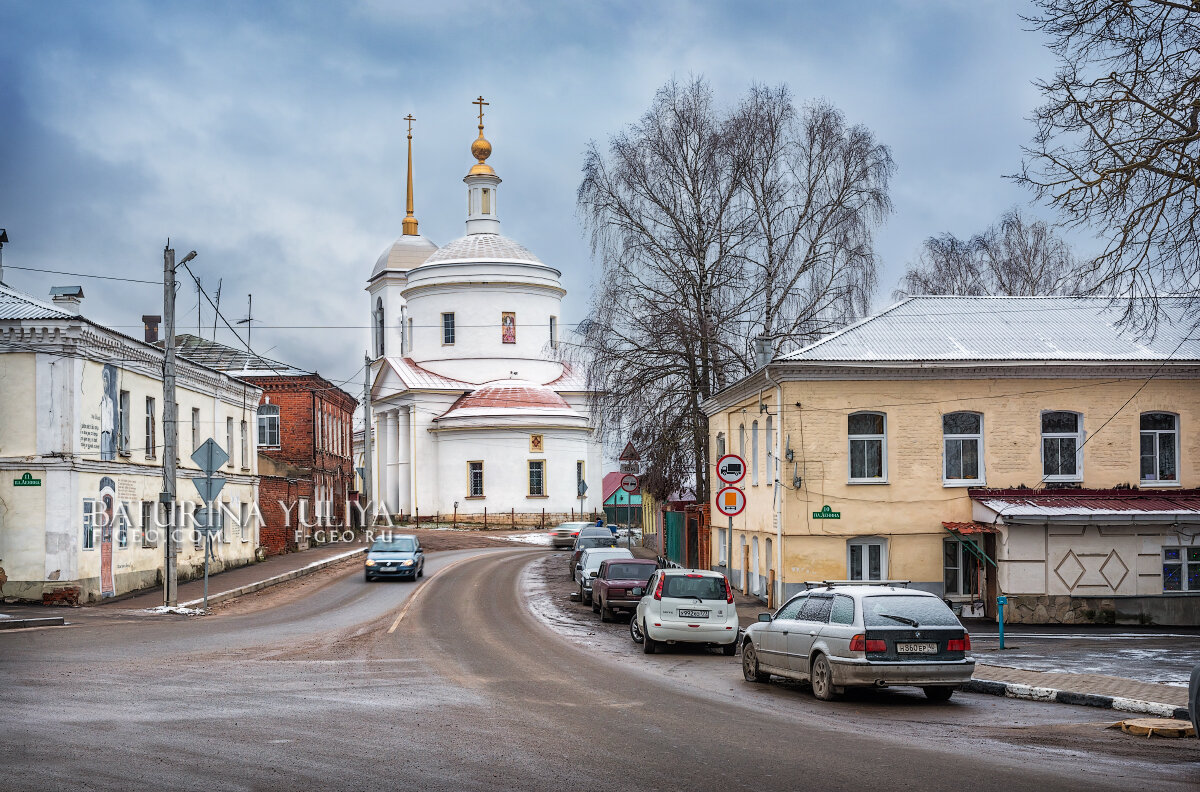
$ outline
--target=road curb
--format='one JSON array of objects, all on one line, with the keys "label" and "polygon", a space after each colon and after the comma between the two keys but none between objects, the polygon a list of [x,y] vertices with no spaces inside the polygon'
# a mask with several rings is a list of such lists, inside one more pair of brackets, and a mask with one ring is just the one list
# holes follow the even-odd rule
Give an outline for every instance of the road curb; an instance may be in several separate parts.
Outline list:
[{"label": "road curb", "polygon": [[21,629],[37,627],[54,626],[61,626],[65,624],[65,617],[56,617],[11,618],[0,619],[0,630],[13,629]]},{"label": "road curb", "polygon": [[[311,563],[303,567],[243,586],[209,595],[208,602],[209,606],[231,599],[251,593],[314,573],[344,560],[366,552],[366,546],[331,557]],[[179,607],[185,608],[202,606],[204,602],[203,597],[186,602],[179,603]]]},{"label": "road curb", "polygon": [[1093,707],[1181,720],[1189,720],[1188,709],[1162,703],[1119,697],[1033,686],[982,679],[972,679],[960,686],[963,691],[1034,701],[1042,701]]}]

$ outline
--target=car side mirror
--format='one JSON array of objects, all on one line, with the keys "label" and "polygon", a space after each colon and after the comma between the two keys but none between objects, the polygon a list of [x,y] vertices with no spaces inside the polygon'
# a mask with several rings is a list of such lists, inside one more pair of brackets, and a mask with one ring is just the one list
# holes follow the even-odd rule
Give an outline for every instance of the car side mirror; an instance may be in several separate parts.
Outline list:
[{"label": "car side mirror", "polygon": [[598,573],[596,571],[592,571],[588,573],[590,578],[591,577],[597,577]]},{"label": "car side mirror", "polygon": [[574,568],[578,571],[578,570],[582,570],[582,565],[577,563]]},{"label": "car side mirror", "polygon": [[771,622],[773,619],[772,614],[763,612],[765,613],[759,613],[757,619],[760,622]]}]

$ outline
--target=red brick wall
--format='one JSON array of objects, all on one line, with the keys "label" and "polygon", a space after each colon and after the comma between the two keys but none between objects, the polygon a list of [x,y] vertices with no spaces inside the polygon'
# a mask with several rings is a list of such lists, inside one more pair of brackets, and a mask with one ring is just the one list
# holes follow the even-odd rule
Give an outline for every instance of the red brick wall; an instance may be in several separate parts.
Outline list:
[{"label": "red brick wall", "polygon": [[[310,480],[298,480],[293,483],[282,477],[265,476],[260,479],[259,492],[259,506],[264,522],[260,529],[260,544],[266,548],[268,555],[273,555],[297,549],[296,538],[298,506],[293,506],[301,498],[308,498],[311,504],[313,496],[313,486]],[[280,503],[290,506],[290,527],[288,511]]]}]

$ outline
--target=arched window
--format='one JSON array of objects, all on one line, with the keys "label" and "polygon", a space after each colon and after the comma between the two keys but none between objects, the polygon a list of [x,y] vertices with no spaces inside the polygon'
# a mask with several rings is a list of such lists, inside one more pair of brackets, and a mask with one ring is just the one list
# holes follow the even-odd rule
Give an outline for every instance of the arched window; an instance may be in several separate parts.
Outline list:
[{"label": "arched window", "polygon": [[744,424],[740,424],[739,427],[739,455],[744,462],[746,458],[746,432]]},{"label": "arched window", "polygon": [[376,325],[376,340],[377,356],[382,357],[385,352],[384,333],[385,335],[385,319],[382,298],[377,298],[375,315]]},{"label": "arched window", "polygon": [[983,468],[983,458],[982,415],[974,412],[954,412],[943,415],[944,460],[943,465],[944,485],[980,484],[984,481]]},{"label": "arched window", "polygon": [[1144,483],[1178,483],[1178,455],[1179,447],[1178,418],[1175,414],[1160,412],[1141,413],[1140,422],[1140,480]]},{"label": "arched window", "polygon": [[849,481],[857,483],[887,483],[886,418],[885,413],[864,412],[848,415],[848,433]]},{"label": "arched window", "polygon": [[766,422],[766,447],[765,451],[766,455],[766,468],[768,477],[767,482],[773,485],[777,478],[777,461],[775,457],[775,441],[773,416],[768,415]]},{"label": "arched window", "polygon": [[751,434],[751,470],[752,476],[751,485],[759,485],[759,430],[758,421],[756,420],[752,423]]},{"label": "arched window", "polygon": [[1066,411],[1048,411],[1042,413],[1041,420],[1043,479],[1047,481],[1082,481],[1082,476],[1080,450],[1082,446],[1082,417],[1079,413]]},{"label": "arched window", "polygon": [[716,457],[719,458],[725,455],[726,451],[725,433],[719,432],[716,438]]}]

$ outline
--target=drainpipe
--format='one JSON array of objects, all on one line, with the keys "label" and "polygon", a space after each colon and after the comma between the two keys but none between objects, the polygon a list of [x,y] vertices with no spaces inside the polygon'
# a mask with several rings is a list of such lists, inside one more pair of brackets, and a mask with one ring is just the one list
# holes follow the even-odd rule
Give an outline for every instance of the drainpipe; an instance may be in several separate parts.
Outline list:
[{"label": "drainpipe", "polygon": [[[782,488],[780,475],[782,439],[784,435],[784,424],[782,388],[780,383],[771,379],[768,362],[763,368],[764,378],[771,384],[775,386],[778,409],[772,472],[776,524],[776,540],[775,544],[776,564],[775,568],[777,572],[776,585],[782,594],[783,585],[782,552]],[[777,606],[781,598],[772,592],[772,596]]]}]

